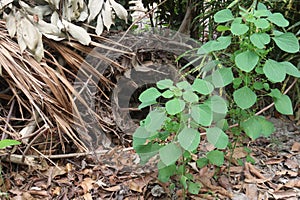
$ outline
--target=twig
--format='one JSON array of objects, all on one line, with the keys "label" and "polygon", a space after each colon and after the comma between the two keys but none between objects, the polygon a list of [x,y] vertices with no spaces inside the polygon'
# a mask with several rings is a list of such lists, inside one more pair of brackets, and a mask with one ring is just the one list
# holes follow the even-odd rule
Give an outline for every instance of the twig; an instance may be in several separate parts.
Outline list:
[{"label": "twig", "polygon": [[[296,83],[298,80],[299,79],[295,78],[291,85],[285,90],[283,94],[287,94],[292,88]],[[275,103],[274,102],[272,103],[255,114],[256,115],[258,115],[262,113],[267,110],[273,106],[274,106]]]},{"label": "twig", "polygon": [[43,128],[47,128],[46,127],[44,124],[40,129],[40,131],[41,129],[40,133],[39,133],[30,141],[31,142],[27,144],[26,148],[23,153],[23,157],[22,161],[24,161],[25,157],[25,156],[28,151],[32,146],[33,143],[44,133],[47,129],[42,130]]},{"label": "twig", "polygon": [[[9,112],[7,116],[6,123],[5,122],[4,130],[7,130],[8,124],[10,120],[13,110],[15,102],[15,99],[13,99],[12,104],[11,104]],[[7,138],[7,136],[4,131],[1,139],[2,140],[3,140]]]}]

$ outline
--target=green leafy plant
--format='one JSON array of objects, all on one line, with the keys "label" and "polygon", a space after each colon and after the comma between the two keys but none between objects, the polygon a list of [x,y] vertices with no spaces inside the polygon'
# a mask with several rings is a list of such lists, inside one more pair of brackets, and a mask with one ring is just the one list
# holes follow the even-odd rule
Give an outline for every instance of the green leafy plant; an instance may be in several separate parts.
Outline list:
[{"label": "green leafy plant", "polygon": [[[192,84],[186,81],[182,81],[175,84],[172,80],[167,79],[157,82],[156,87],[149,88],[142,93],[138,99],[142,102],[139,109],[149,106],[157,105],[149,113],[145,120],[141,121],[141,126],[135,132],[133,136],[133,147],[140,156],[143,163],[147,162],[154,155],[159,154],[160,160],[158,164],[159,172],[159,179],[164,182],[169,181],[170,177],[176,174],[180,176],[180,182],[185,189],[192,193],[196,193],[200,190],[200,185],[194,182],[191,175],[185,173],[185,166],[190,161],[193,152],[197,152],[197,148],[200,142],[200,133],[197,129],[201,128],[206,130],[207,140],[218,149],[226,149],[228,142],[228,137],[220,127],[216,126],[212,126],[213,122],[217,122],[226,116],[228,110],[226,101],[222,98],[218,96],[211,95],[214,90],[214,85],[205,80],[199,79],[195,79]],[[207,161],[218,166],[223,165],[224,155],[222,151],[216,150],[213,152],[209,152],[207,156]],[[156,100],[160,97],[167,99],[165,105],[160,105]]]},{"label": "green leafy plant", "polygon": [[[216,28],[223,34],[215,40],[209,41],[196,51],[200,59],[207,59],[207,54],[212,54],[212,59],[207,62],[203,62],[189,72],[200,72],[196,79],[191,83],[184,81],[176,83],[168,79],[157,82],[155,87],[148,88],[138,97],[141,102],[139,109],[150,106],[151,110],[145,120],[141,121],[133,136],[133,147],[141,158],[143,164],[155,155],[159,155],[158,167],[159,171],[159,179],[164,182],[169,181],[171,176],[178,175],[181,184],[186,191],[196,194],[200,188],[200,184],[194,182],[191,174],[187,173],[186,164],[192,160],[192,155],[197,152],[200,142],[201,134],[200,130],[205,131],[207,141],[216,148],[195,161],[200,168],[208,164],[219,166],[224,164],[224,150],[228,148],[234,149],[241,136],[249,137],[253,140],[263,136],[268,137],[274,130],[274,126],[262,116],[255,115],[255,110],[258,109],[257,103],[263,98],[270,97],[274,100],[275,108],[279,113],[289,115],[293,113],[292,104],[290,98],[280,90],[274,87],[276,83],[284,81],[288,75],[300,78],[300,72],[293,64],[287,61],[277,61],[267,56],[276,46],[287,53],[295,53],[299,51],[299,43],[294,34],[284,31],[290,23],[279,13],[272,13],[263,3],[253,4],[248,10],[240,7],[239,16],[234,16],[230,9],[225,9],[218,12],[214,15],[214,21],[221,24]],[[232,133],[234,144],[229,143],[229,136],[224,132],[231,127],[235,127]],[[230,91],[226,93],[227,100],[221,97],[225,90]],[[165,99],[165,103],[159,103],[158,100]],[[238,124],[230,127],[229,122]],[[213,91],[218,91],[218,95],[213,95]],[[248,160],[253,161],[249,156]]]},{"label": "green leafy plant", "polygon": [[[283,51],[289,53],[295,53],[299,51],[299,44],[298,40],[294,34],[289,32],[284,32],[289,23],[281,13],[273,13],[262,3],[254,4],[247,10],[241,7],[240,8],[239,16],[235,17],[230,9],[225,9],[218,12],[214,15],[214,21],[221,24],[216,29],[224,34],[215,40],[208,42],[198,49],[198,54],[210,53],[218,60],[218,65],[211,76],[205,78],[210,79],[216,87],[224,87],[231,84],[234,89],[231,102],[230,113],[235,113],[231,110],[236,110],[241,109],[247,111],[242,114],[235,115],[234,117],[241,126],[242,130],[253,140],[261,136],[269,136],[274,130],[273,125],[262,117],[254,115],[255,104],[261,99],[267,96],[272,97],[275,104],[275,108],[280,114],[289,115],[293,114],[292,104],[289,97],[276,88],[271,89],[271,85],[285,81],[287,75],[293,76],[299,78],[300,74],[299,70],[291,63],[287,61],[275,61],[267,56],[276,46]],[[213,77],[218,74],[217,78]]]}]

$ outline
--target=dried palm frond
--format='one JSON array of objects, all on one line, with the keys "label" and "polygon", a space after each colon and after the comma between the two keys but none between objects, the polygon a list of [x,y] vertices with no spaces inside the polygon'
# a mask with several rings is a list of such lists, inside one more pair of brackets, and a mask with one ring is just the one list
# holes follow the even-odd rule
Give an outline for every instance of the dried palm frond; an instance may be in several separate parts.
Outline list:
[{"label": "dried palm frond", "polygon": [[[82,119],[78,102],[92,113],[103,130],[114,131],[105,122],[94,110],[90,108],[89,102],[81,96],[75,86],[74,81],[79,70],[83,71],[87,77],[91,74],[97,76],[99,83],[92,80],[89,84],[93,84],[101,94],[104,97],[108,100],[109,98],[103,90],[108,90],[115,85],[93,66],[86,62],[84,57],[92,50],[92,46],[88,47],[72,41],[67,42],[55,42],[45,39],[43,39],[49,50],[45,51],[45,57],[38,63],[30,52],[26,51],[22,53],[16,41],[10,38],[5,26],[5,22],[0,21],[0,64],[2,71],[2,78],[9,88],[9,92],[5,95],[0,95],[1,104],[3,99],[7,102],[15,100],[18,116],[7,116],[13,119],[22,125],[17,126],[6,122],[6,128],[1,121],[2,138],[5,138],[9,134],[11,138],[18,139],[28,144],[28,138],[38,135],[40,138],[35,137],[35,141],[31,141],[30,145],[40,142],[51,143],[46,147],[51,147],[58,144],[51,144],[59,141],[62,150],[65,151],[67,142],[68,144],[70,139],[76,146],[79,151],[87,151],[88,147],[79,130],[86,132],[87,122]],[[120,64],[99,53],[95,52],[91,55],[113,64],[116,68],[123,69]],[[48,138],[38,133],[50,133],[51,137],[56,136],[59,140]],[[61,65],[56,58],[62,58],[66,64],[65,66]],[[5,117],[1,117],[3,121],[7,121]],[[35,127],[41,127],[37,132]],[[111,50],[118,51],[118,50],[111,48]],[[73,127],[80,127],[77,130]],[[4,108],[8,105],[2,105]],[[0,89],[5,90],[2,86]],[[44,139],[48,141],[41,141]]]}]

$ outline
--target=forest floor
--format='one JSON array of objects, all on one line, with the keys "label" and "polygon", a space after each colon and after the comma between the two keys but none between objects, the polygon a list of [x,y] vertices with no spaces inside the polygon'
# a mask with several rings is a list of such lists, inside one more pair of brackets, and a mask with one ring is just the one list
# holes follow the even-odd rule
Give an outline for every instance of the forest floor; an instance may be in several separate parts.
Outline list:
[{"label": "forest floor", "polygon": [[[157,179],[157,171],[155,162],[150,162],[143,167],[138,164],[139,158],[131,148],[116,147],[102,155],[88,155],[65,158],[51,159],[52,163],[46,161],[38,163],[38,167],[29,167],[25,165],[18,165],[8,162],[2,162],[1,199],[27,200],[38,199],[59,199],[63,200],[74,199],[90,200],[95,199],[114,199],[118,200],[127,199],[183,199],[184,192],[173,176],[173,180],[176,186],[174,190],[169,190],[168,183],[160,183]],[[219,168],[209,166],[199,169],[193,161],[187,166],[197,182],[201,183],[201,189],[199,195],[188,195],[185,199],[222,199],[245,200],[267,200],[275,199],[296,200],[300,198],[300,126],[292,121],[278,118],[270,118],[275,125],[277,131],[269,138],[260,138],[252,142],[247,140],[244,144],[252,153],[247,152],[242,146],[237,145],[232,157],[230,166],[228,169],[229,154],[227,158],[227,165]],[[199,149],[208,151],[210,147],[203,139]],[[252,162],[245,162],[248,155],[252,157]],[[242,161],[242,165],[237,160]]]}]

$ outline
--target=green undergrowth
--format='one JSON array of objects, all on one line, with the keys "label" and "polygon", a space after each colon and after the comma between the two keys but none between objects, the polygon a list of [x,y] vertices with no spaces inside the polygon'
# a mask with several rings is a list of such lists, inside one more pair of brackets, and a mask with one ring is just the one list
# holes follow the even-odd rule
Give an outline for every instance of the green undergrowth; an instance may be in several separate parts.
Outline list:
[{"label": "green undergrowth", "polygon": [[[200,169],[206,165],[223,166],[225,161],[225,154],[229,151],[233,152],[234,148],[246,138],[254,140],[260,137],[269,137],[274,131],[274,125],[262,116],[255,114],[259,108],[258,103],[264,98],[270,98],[274,103],[276,111],[284,115],[293,115],[293,109],[291,100],[282,90],[277,88],[275,84],[283,82],[290,76],[300,78],[300,71],[290,61],[273,59],[268,55],[276,48],[290,54],[299,52],[299,42],[294,34],[286,31],[289,23],[281,13],[273,13],[262,3],[254,3],[249,9],[239,8],[239,13],[234,13],[229,9],[221,10],[214,15],[214,21],[220,25],[216,28],[221,34],[217,39],[207,42],[197,50],[196,56],[205,61],[190,70],[189,73],[197,74],[196,78],[191,82],[184,80],[178,82],[168,79],[158,81],[155,87],[148,88],[138,97],[141,102],[139,109],[150,107],[150,111],[146,118],[141,121],[133,136],[133,147],[140,157],[142,165],[155,155],[159,155],[159,161],[157,166],[159,171],[159,180],[163,182],[171,181],[173,176],[186,192],[196,195],[200,189],[200,183],[195,182],[192,174],[188,172],[187,167],[188,163],[194,161]],[[199,143],[204,138],[216,148],[208,152],[199,152]],[[164,103],[159,103],[157,99],[165,99]],[[248,156],[246,161],[253,162],[252,158]]]}]

